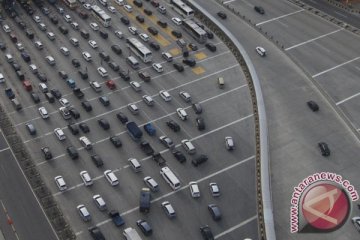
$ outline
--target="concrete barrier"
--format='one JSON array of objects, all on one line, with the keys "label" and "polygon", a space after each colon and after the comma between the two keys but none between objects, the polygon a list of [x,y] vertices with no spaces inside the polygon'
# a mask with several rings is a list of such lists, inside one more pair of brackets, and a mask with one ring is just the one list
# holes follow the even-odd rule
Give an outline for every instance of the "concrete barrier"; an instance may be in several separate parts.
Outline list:
[{"label": "concrete barrier", "polygon": [[265,106],[261,89],[261,86],[254,67],[244,48],[230,32],[219,21],[193,0],[186,0],[187,3],[197,10],[196,15],[209,28],[222,39],[233,53],[243,70],[248,83],[252,99],[255,123],[256,156],[256,182],[257,188],[256,192],[257,196],[259,232],[259,239],[264,240],[275,240],[276,238],[273,215],[273,209],[272,204],[269,157],[268,142],[268,133]]}]

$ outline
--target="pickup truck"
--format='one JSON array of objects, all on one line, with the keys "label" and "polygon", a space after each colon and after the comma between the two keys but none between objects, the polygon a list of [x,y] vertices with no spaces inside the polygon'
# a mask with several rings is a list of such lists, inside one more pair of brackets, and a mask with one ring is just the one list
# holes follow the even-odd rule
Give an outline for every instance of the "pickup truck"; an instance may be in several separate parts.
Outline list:
[{"label": "pickup truck", "polygon": [[156,130],[151,123],[148,123],[143,126],[143,127],[146,132],[151,136],[154,136],[156,134]]},{"label": "pickup truck", "polygon": [[83,98],[84,97],[84,93],[82,92],[80,88],[76,87],[73,89],[73,91],[74,95],[79,99]]},{"label": "pickup truck", "polygon": [[159,152],[157,152],[153,154],[152,157],[154,161],[156,161],[159,166],[164,166],[166,165],[166,161]]},{"label": "pickup truck", "polygon": [[125,124],[127,125],[126,126],[129,134],[132,138],[135,142],[136,141],[140,140],[143,134],[141,130],[135,122],[129,122]]},{"label": "pickup truck", "polygon": [[5,93],[9,99],[14,99],[15,97],[15,95],[12,89],[10,88],[6,88],[5,91]]},{"label": "pickup truck", "polygon": [[121,216],[120,216],[119,212],[115,210],[111,210],[109,213],[109,215],[114,223],[115,225],[115,226],[119,227],[125,224],[125,222]]},{"label": "pickup truck", "polygon": [[154,150],[149,143],[150,142],[148,142],[144,140],[144,141],[141,142],[140,145],[141,148],[144,153],[149,156],[153,154],[154,154]]}]

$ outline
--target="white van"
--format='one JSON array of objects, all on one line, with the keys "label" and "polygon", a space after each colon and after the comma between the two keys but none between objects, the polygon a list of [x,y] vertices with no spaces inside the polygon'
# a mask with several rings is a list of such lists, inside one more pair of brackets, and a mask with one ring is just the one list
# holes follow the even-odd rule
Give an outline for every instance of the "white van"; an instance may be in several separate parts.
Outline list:
[{"label": "white van", "polygon": [[87,150],[91,150],[92,148],[92,144],[89,139],[85,136],[83,136],[79,138],[80,141],[83,147]]},{"label": "white van", "polygon": [[129,160],[128,158],[128,161],[130,165],[133,169],[135,172],[140,172],[141,170],[141,165],[138,160],[134,158],[130,158]]}]

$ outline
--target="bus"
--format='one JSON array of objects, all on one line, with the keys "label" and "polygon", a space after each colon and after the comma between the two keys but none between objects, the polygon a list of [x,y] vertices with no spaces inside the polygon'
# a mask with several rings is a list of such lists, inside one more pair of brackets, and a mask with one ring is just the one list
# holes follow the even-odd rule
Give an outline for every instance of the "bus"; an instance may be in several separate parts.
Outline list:
[{"label": "bus", "polygon": [[75,9],[78,5],[77,1],[75,0],[63,0],[64,4],[70,8],[71,9]]},{"label": "bus", "polygon": [[171,171],[169,167],[163,167],[162,169],[161,167],[160,173],[161,175],[164,179],[170,186],[173,190],[175,190],[179,189],[181,185],[180,182],[173,172]]},{"label": "bus", "polygon": [[193,18],[194,16],[194,10],[183,2],[184,1],[178,0],[170,0],[170,2],[172,5],[172,9],[173,9],[177,12],[184,18]]},{"label": "bus", "polygon": [[182,23],[182,26],[184,29],[186,31],[194,38],[200,43],[205,43],[207,39],[207,33],[196,23],[193,20],[189,19],[184,19]]},{"label": "bus", "polygon": [[105,13],[106,12],[99,7],[100,6],[94,5],[92,6],[91,7],[91,11],[93,16],[105,27],[109,27],[111,24],[111,17]]},{"label": "bus", "polygon": [[131,51],[132,51],[140,58],[141,58],[144,63],[150,62],[152,59],[152,52],[139,41],[138,39],[134,38],[128,38],[127,40],[127,44]]}]

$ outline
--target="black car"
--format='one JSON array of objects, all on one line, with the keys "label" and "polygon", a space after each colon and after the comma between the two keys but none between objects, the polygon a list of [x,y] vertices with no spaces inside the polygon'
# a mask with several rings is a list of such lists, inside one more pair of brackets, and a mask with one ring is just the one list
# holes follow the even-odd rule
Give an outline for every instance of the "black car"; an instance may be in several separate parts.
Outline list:
[{"label": "black car", "polygon": [[125,81],[129,81],[130,79],[130,77],[129,72],[122,69],[119,69],[119,76]]},{"label": "black car", "polygon": [[71,63],[72,63],[73,66],[77,68],[81,66],[79,65],[81,65],[79,60],[77,59],[72,59]]},{"label": "black car", "polygon": [[59,71],[59,76],[63,79],[67,79],[68,78],[68,74],[64,71]]},{"label": "black car", "polygon": [[70,107],[72,108],[69,108],[69,111],[71,115],[74,119],[76,119],[80,118],[80,114],[77,109],[73,108],[75,107]]},{"label": "black car", "polygon": [[90,103],[91,102],[85,101],[84,100],[81,104],[83,108],[84,108],[86,112],[88,112],[92,111],[92,107]]},{"label": "black car", "polygon": [[14,62],[11,64],[12,66],[15,71],[19,71],[21,68],[22,67],[18,64]]},{"label": "black car", "polygon": [[108,33],[101,30],[99,30],[99,32],[100,36],[104,39],[107,39],[108,37]]},{"label": "black car", "polygon": [[157,24],[163,28],[166,28],[167,26],[167,22],[159,20],[158,19]]},{"label": "black car", "polygon": [[137,15],[136,17],[137,21],[141,22],[139,23],[144,23],[145,21],[144,17],[141,15]]},{"label": "black car", "polygon": [[221,220],[221,212],[219,207],[215,204],[209,204],[208,207],[208,209],[214,221],[218,221]]},{"label": "black car", "polygon": [[83,133],[87,133],[91,131],[90,130],[89,126],[85,123],[81,123],[80,122],[79,127],[82,131]]},{"label": "black car", "polygon": [[52,158],[52,154],[49,148],[50,147],[45,147],[41,148],[41,150],[43,153],[46,160],[48,160]]},{"label": "black car", "polygon": [[147,29],[152,35],[156,36],[158,34],[158,30],[156,28],[152,27],[148,27]]},{"label": "black car", "polygon": [[83,80],[89,79],[88,78],[88,73],[84,70],[79,70],[78,72]]},{"label": "black car", "polygon": [[184,68],[182,64],[178,63],[174,63],[173,65],[175,69],[179,72],[183,72],[184,70]]},{"label": "black car", "polygon": [[215,45],[211,43],[206,43],[205,46],[207,48],[212,52],[215,52],[217,49]]},{"label": "black car", "polygon": [[141,0],[134,0],[133,3],[135,5],[140,8],[144,5],[143,4]]},{"label": "black car", "polygon": [[58,20],[57,16],[54,15],[50,17],[51,22],[56,25],[57,23],[58,25]]},{"label": "black car", "polygon": [[102,158],[98,155],[92,155],[91,158],[96,167],[100,167],[104,165]]},{"label": "black car", "polygon": [[119,45],[112,45],[111,48],[116,54],[120,55],[122,52],[122,51]]},{"label": "black car", "polygon": [[116,62],[109,62],[108,64],[111,69],[116,72],[119,71],[120,67],[119,66]]},{"label": "black car", "polygon": [[140,71],[139,70],[138,75],[144,82],[149,82],[151,81],[151,77],[149,73],[145,71]]},{"label": "black car", "polygon": [[0,50],[2,50],[2,51],[6,50],[6,44],[2,42],[0,42]]},{"label": "black car", "polygon": [[214,237],[212,232],[209,226],[207,224],[206,226],[200,227],[200,231],[202,236],[204,240],[214,240]]},{"label": "black car", "polygon": [[318,111],[319,109],[319,108],[318,104],[314,101],[308,101],[307,104],[310,109],[314,112]]},{"label": "black car", "polygon": [[118,119],[119,119],[122,124],[126,124],[128,121],[128,117],[123,113],[122,112],[118,112],[116,115]]},{"label": "black car", "polygon": [[194,67],[196,64],[196,60],[191,58],[187,58],[189,59],[183,59],[183,63],[191,67]]},{"label": "black car", "polygon": [[196,117],[196,124],[199,131],[200,129],[200,131],[205,129],[205,122],[203,118],[202,117],[198,117],[197,119]]},{"label": "black car", "polygon": [[196,167],[201,164],[205,163],[208,159],[208,157],[206,155],[202,154],[201,155],[196,158],[195,158],[192,160],[192,164]]},{"label": "black car", "polygon": [[167,126],[175,132],[181,131],[179,130],[181,129],[179,124],[172,120],[166,122]]},{"label": "black car", "polygon": [[77,124],[73,123],[72,124],[68,124],[68,126],[67,126],[70,131],[73,135],[77,135],[79,133],[79,129]]},{"label": "black car", "polygon": [[99,55],[105,62],[108,62],[110,59],[109,53],[108,55],[107,53],[103,51],[104,52],[100,52]]},{"label": "black car", "polygon": [[213,39],[214,38],[214,34],[209,30],[205,30],[207,34],[208,39]]},{"label": "black car", "polygon": [[53,96],[57,99],[60,99],[62,97],[62,93],[57,89],[53,88],[55,89],[51,89],[51,91],[50,91]]},{"label": "black car", "polygon": [[152,14],[152,11],[148,9],[144,9],[144,13],[149,16],[153,15]]},{"label": "black car", "polygon": [[181,32],[176,30],[172,30],[171,32],[173,36],[175,36],[177,38],[181,38],[182,37],[182,33]]},{"label": "black car", "polygon": [[109,138],[112,144],[117,148],[122,146],[122,143],[119,136],[112,136]]},{"label": "black car", "polygon": [[73,146],[69,146],[68,148],[67,146],[67,152],[69,155],[72,160],[73,158],[73,160],[78,158],[79,156],[77,149]]},{"label": "black car", "polygon": [[157,51],[160,50],[160,45],[158,43],[151,41],[150,40],[149,45],[150,47]]},{"label": "black car", "polygon": [[318,144],[318,145],[320,149],[322,156],[330,156],[330,150],[328,146],[325,142],[321,142],[319,143]]},{"label": "black car", "polygon": [[34,92],[33,92],[30,94],[32,99],[34,102],[35,103],[39,103],[40,102],[40,98],[38,94]]},{"label": "black car", "polygon": [[254,10],[259,13],[262,14],[266,13],[265,12],[264,9],[260,6],[254,6]]},{"label": "black car", "polygon": [[100,103],[101,102],[103,106],[109,106],[110,105],[110,101],[108,97],[106,96],[103,96],[99,97],[99,99]]},{"label": "black car", "polygon": [[106,130],[110,129],[110,125],[108,121],[108,120],[101,118],[103,119],[99,119],[98,122],[98,124],[105,130]]},{"label": "black car", "polygon": [[180,151],[178,150],[174,150],[172,153],[177,160],[181,163],[182,163],[186,162],[186,158],[184,154]]},{"label": "black car", "polygon": [[137,226],[138,226],[145,236],[150,236],[152,233],[152,229],[151,227],[146,220],[139,219],[141,220],[136,221]]},{"label": "black car", "polygon": [[193,43],[189,43],[189,45],[188,45],[191,50],[193,51],[197,51],[198,50],[198,46]]},{"label": "black car", "polygon": [[89,230],[90,234],[94,240],[105,240],[105,237],[104,236],[98,227],[94,226],[89,228],[88,227],[88,232]]},{"label": "black car", "polygon": [[196,103],[192,104],[192,107],[195,113],[197,114],[201,114],[202,112],[202,105],[201,107],[200,103]]},{"label": "black car", "polygon": [[125,16],[122,16],[120,19],[123,24],[127,25],[131,24],[130,23],[129,19]]},{"label": "black car", "polygon": [[225,13],[221,11],[216,14],[222,19],[226,19],[227,17],[226,13]]}]

